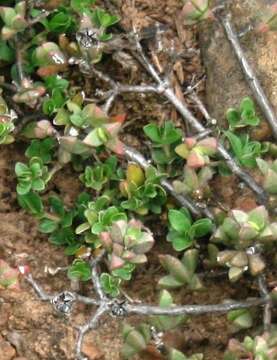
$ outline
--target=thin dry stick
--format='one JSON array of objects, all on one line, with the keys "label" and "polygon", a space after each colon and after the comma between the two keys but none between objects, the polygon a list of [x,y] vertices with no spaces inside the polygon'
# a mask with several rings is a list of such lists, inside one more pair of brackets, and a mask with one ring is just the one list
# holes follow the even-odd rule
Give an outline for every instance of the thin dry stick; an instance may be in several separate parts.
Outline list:
[{"label": "thin dry stick", "polygon": [[[198,217],[202,214],[210,218],[210,219],[214,219],[213,215],[210,211],[207,206],[203,207],[197,205],[199,204],[195,204],[193,200],[187,196],[179,194],[175,191],[171,183],[164,179],[161,180],[161,184],[169,194],[173,197],[184,207],[190,210],[193,215]],[[146,170],[151,164],[143,157],[143,155],[134,149],[128,146],[124,146],[124,150],[126,157],[132,161],[137,163]]]},{"label": "thin dry stick", "polygon": [[[159,92],[165,96],[178,111],[182,116],[197,133],[202,133],[206,130],[203,126],[182,101],[175,95],[174,90],[170,86],[168,81],[163,80],[153,66],[149,61],[146,56],[143,50],[138,38],[135,33],[135,37],[134,35],[138,55],[134,54],[147,71],[153,78],[157,83],[159,87]],[[249,188],[253,190],[256,194],[258,199],[260,203],[266,203],[268,199],[267,193],[265,191],[261,186],[256,183],[252,176],[243,170],[241,168],[228,152],[223,145],[219,143],[218,146],[218,152],[225,161],[230,170],[245,182]]]},{"label": "thin dry stick", "polygon": [[264,325],[264,331],[270,331],[271,326],[272,312],[272,302],[270,294],[268,291],[266,281],[265,275],[263,274],[258,277],[258,282],[260,293],[260,295],[264,298],[265,302],[264,309],[263,321]]},{"label": "thin dry stick", "polygon": [[[94,285],[94,289],[99,300],[92,299],[78,295],[74,293],[66,292],[56,295],[48,295],[43,290],[35,281],[29,273],[25,279],[30,283],[36,292],[42,300],[47,301],[54,305],[56,310],[64,312],[63,309],[67,309],[66,315],[69,315],[74,301],[81,301],[87,304],[98,305],[97,309],[90,318],[84,325],[77,327],[78,333],[76,344],[76,358],[79,360],[86,360],[82,353],[82,347],[85,335],[89,331],[98,327],[100,318],[105,314],[109,314],[117,317],[128,316],[135,314],[140,315],[166,315],[170,316],[183,315],[198,315],[216,313],[225,313],[234,310],[264,305],[270,302],[270,297],[254,298],[243,301],[230,301],[222,304],[200,305],[193,305],[175,306],[170,308],[166,308],[144,304],[135,305],[128,302],[120,302],[118,299],[112,300],[106,297],[101,287],[99,276],[97,269],[98,262],[102,260],[103,253],[97,259],[91,261],[92,269],[92,278]],[[55,299],[58,298],[60,302],[59,307],[56,306]],[[69,298],[72,303],[67,304]]]},{"label": "thin dry stick", "polygon": [[253,93],[254,96],[270,126],[271,126],[274,138],[277,139],[277,119],[271,104],[266,95],[254,71],[251,67],[240,44],[239,39],[231,23],[230,19],[230,15],[225,16],[218,16],[219,19],[225,31],[225,33],[234,51],[243,72],[246,80]]}]

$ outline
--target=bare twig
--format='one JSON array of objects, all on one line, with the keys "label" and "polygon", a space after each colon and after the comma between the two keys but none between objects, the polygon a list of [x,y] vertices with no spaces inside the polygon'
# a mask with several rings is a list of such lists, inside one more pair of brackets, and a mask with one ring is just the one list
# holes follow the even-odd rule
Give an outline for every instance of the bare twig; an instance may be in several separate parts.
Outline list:
[{"label": "bare twig", "polygon": [[84,325],[77,327],[78,335],[76,345],[76,358],[79,360],[86,360],[82,353],[82,347],[85,334],[89,331],[98,327],[100,318],[105,314],[109,313],[114,316],[129,316],[134,314],[141,315],[166,315],[170,316],[183,315],[196,315],[216,313],[225,313],[232,310],[255,307],[270,303],[270,297],[264,296],[261,298],[254,298],[243,301],[230,301],[222,304],[202,305],[193,305],[175,306],[170,308],[166,308],[144,304],[131,304],[127,302],[121,302],[117,299],[111,300],[104,295],[99,280],[99,275],[97,271],[97,264],[102,258],[103,252],[96,262],[91,260],[92,270],[92,277],[96,288],[96,292],[99,297],[99,301],[71,293],[66,291],[56,295],[47,295],[35,281],[30,274],[26,276],[27,281],[31,284],[39,296],[42,300],[51,302],[55,309],[69,315],[74,301],[81,301],[87,304],[97,305],[98,307],[96,311]]},{"label": "bare twig", "polygon": [[[207,207],[201,207],[194,203],[194,201],[187,196],[176,193],[171,183],[164,179],[162,179],[161,184],[170,195],[176,199],[181,205],[189,210],[194,216],[198,217],[202,214],[212,219],[214,218],[212,214]],[[134,149],[128,146],[125,146],[124,149],[126,157],[135,162],[145,169],[147,169],[151,164],[145,159],[143,155]]]},{"label": "bare twig", "polygon": [[273,135],[277,140],[277,119],[271,104],[266,95],[255,73],[250,65],[240,44],[239,39],[234,29],[230,20],[230,15],[225,16],[218,16],[219,19],[225,31],[225,33],[234,51],[243,72],[246,80],[253,93],[253,94],[263,113],[268,122],[272,129]]},{"label": "bare twig", "polygon": [[[170,86],[168,80],[163,80],[153,66],[148,60],[142,48],[137,36],[134,36],[138,55],[134,54],[147,71],[153,78],[157,83],[159,87],[159,92],[165,96],[194,130],[198,133],[202,133],[206,130],[203,126],[182,101],[175,95],[174,90]],[[218,146],[218,152],[225,161],[230,170],[244,181],[250,189],[251,189],[256,193],[258,200],[262,203],[266,203],[268,198],[268,197],[264,189],[259,185],[255,181],[252,176],[243,170],[241,168],[228,152],[223,145],[219,143]]]},{"label": "bare twig", "polygon": [[264,274],[263,274],[258,277],[258,282],[260,293],[260,295],[264,298],[265,302],[264,309],[263,321],[264,325],[264,330],[266,331],[270,331],[271,326],[272,312],[272,302],[271,297],[267,288],[266,279]]},{"label": "bare twig", "polygon": [[224,313],[228,312],[232,310],[255,307],[266,303],[265,299],[256,298],[238,302],[227,302],[222,304],[204,305],[192,305],[176,306],[169,308],[162,308],[158,306],[150,306],[142,304],[137,305],[129,304],[123,306],[128,314],[151,315],[168,315],[172,316],[181,315],[198,315],[216,313]]}]

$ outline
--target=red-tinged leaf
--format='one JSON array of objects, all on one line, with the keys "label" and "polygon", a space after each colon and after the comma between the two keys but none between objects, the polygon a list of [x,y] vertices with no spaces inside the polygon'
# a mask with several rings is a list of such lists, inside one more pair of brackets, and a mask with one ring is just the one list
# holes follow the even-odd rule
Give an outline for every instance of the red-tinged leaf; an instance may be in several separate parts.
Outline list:
[{"label": "red-tinged leaf", "polygon": [[188,136],[185,140],[185,144],[187,145],[189,149],[192,149],[193,147],[196,143],[197,142],[195,138],[189,137]]},{"label": "red-tinged leaf", "polygon": [[110,119],[113,121],[121,124],[124,123],[127,117],[127,114],[121,114],[114,116]]},{"label": "red-tinged leaf", "polygon": [[110,265],[110,269],[113,270],[121,268],[125,264],[124,260],[121,259],[121,258],[114,254],[112,254],[111,257]]},{"label": "red-tinged leaf", "polygon": [[121,124],[119,123],[108,123],[110,124],[105,124],[104,127],[109,133],[112,137],[116,136],[118,134],[121,127]]},{"label": "red-tinged leaf", "polygon": [[116,154],[119,155],[124,155],[124,145],[120,140],[116,138],[117,139],[112,139],[107,142],[106,145],[108,148]]},{"label": "red-tinged leaf", "polygon": [[192,151],[189,155],[187,159],[187,166],[195,169],[203,167],[205,165],[205,161],[204,157],[199,154],[195,153],[197,152]]},{"label": "red-tinged leaf", "polygon": [[37,70],[37,74],[42,77],[45,77],[57,74],[57,73],[62,72],[67,70],[67,65],[65,64],[52,64],[54,65],[49,65],[41,67]]}]

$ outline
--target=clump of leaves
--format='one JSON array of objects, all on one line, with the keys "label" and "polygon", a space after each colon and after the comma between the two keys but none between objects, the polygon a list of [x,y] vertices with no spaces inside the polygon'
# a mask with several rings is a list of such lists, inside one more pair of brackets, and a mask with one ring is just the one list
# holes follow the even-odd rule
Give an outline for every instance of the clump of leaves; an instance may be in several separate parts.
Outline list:
[{"label": "clump of leaves", "polygon": [[225,134],[231,146],[232,151],[234,154],[237,160],[241,165],[249,168],[253,168],[257,166],[256,159],[268,151],[268,144],[264,143],[261,143],[257,141],[251,141],[248,134],[243,134],[239,136],[235,135],[232,131],[226,131]]},{"label": "clump of leaves", "polygon": [[126,263],[137,264],[144,264],[147,260],[146,253],[150,251],[154,244],[154,239],[150,230],[142,225],[143,224],[139,221],[133,219],[129,221],[123,220],[115,221],[107,231],[101,232],[99,236],[102,245],[108,252],[109,267],[111,271],[122,268]]},{"label": "clump of leaves", "polygon": [[85,282],[91,279],[91,268],[89,264],[89,263],[82,259],[75,259],[68,269],[67,274],[69,279],[82,281]]},{"label": "clump of leaves", "polygon": [[52,138],[48,137],[50,138],[46,138],[43,140],[32,140],[25,152],[25,156],[29,158],[40,158],[44,164],[47,164],[51,162],[53,157],[56,144],[56,140]]},{"label": "clump of leaves", "polygon": [[[151,346],[151,342],[153,342],[152,331],[161,335],[166,331],[173,329],[186,320],[186,316],[156,316],[150,318],[147,323],[142,323],[135,327],[133,327],[128,324],[124,324],[123,331],[124,343],[122,351],[122,355],[124,359],[129,359]],[[199,354],[190,356],[192,357],[187,357],[182,353],[173,348],[169,348],[165,343],[163,353],[166,357],[166,359],[173,360],[200,360],[204,357]],[[162,290],[159,299],[159,307],[166,308],[174,307],[173,299],[170,293],[166,290]],[[159,355],[158,349],[156,350],[158,355]]]},{"label": "clump of leaves", "polygon": [[254,312],[249,309],[237,309],[239,310],[235,310],[228,312],[227,317],[228,321],[230,321],[232,325],[232,332],[241,331],[239,330],[251,328],[253,325],[253,313]]},{"label": "clump of leaves", "polygon": [[[188,319],[185,315],[174,316],[170,316],[162,315],[160,316],[154,316],[149,319],[150,324],[155,327],[156,330],[161,331],[167,331],[175,328],[182,323]],[[159,306],[162,308],[169,308],[174,306],[175,305],[173,299],[173,298],[170,293],[166,290],[162,290],[159,297]]]},{"label": "clump of leaves", "polygon": [[102,58],[103,53],[105,49],[105,42],[112,40],[112,34],[107,32],[108,28],[117,23],[120,19],[119,17],[110,14],[102,9],[98,8],[93,11],[86,11],[83,15],[80,23],[81,25],[78,32],[76,37],[80,48],[80,52],[82,53],[84,58],[87,59],[90,64],[94,64],[99,62]]},{"label": "clump of leaves", "polygon": [[199,254],[197,249],[190,249],[185,252],[181,260],[178,259],[170,255],[160,255],[159,258],[162,265],[169,273],[169,275],[162,277],[159,281],[159,286],[170,289],[178,288],[187,285],[190,289],[194,290],[198,290],[202,288],[201,282],[199,278],[195,272],[197,267]]},{"label": "clump of leaves", "polygon": [[272,161],[272,162],[264,160],[260,158],[256,160],[258,166],[260,170],[264,176],[263,186],[268,193],[273,195],[277,195],[277,160]]},{"label": "clump of leaves", "polygon": [[[118,137],[118,134],[121,128],[121,122],[116,120],[118,118],[109,118],[100,108],[93,104],[89,104],[83,107],[72,101],[68,101],[66,104],[66,108],[61,108],[58,112],[54,120],[54,124],[56,125],[65,127],[65,133],[72,134],[61,137],[60,141],[62,148],[71,153],[76,154],[80,154],[88,152],[90,148],[98,147],[103,145],[105,146],[117,154],[122,155],[124,152],[124,147]],[[83,140],[79,140],[77,137],[82,130],[86,130],[87,134]]]},{"label": "clump of leaves", "polygon": [[100,276],[100,281],[103,291],[107,294],[112,297],[117,297],[120,293],[120,286],[122,279],[116,276],[114,276],[108,273],[103,272]]},{"label": "clump of leaves", "polygon": [[131,163],[128,166],[126,173],[126,180],[120,183],[120,189],[123,196],[129,199],[121,202],[121,206],[125,209],[133,211],[141,215],[146,215],[150,211],[156,214],[161,213],[162,207],[165,203],[167,198],[166,192],[160,184],[161,179],[164,175],[159,174],[154,167],[149,166],[144,172],[139,165]]},{"label": "clump of leaves", "polygon": [[11,7],[1,6],[0,9],[0,15],[4,23],[4,25],[2,28],[1,32],[1,36],[3,40],[8,40],[15,36],[18,32],[21,32],[25,30],[28,24],[27,23],[25,19],[26,5],[25,1],[21,1],[16,4],[15,7]]},{"label": "clump of leaves", "polygon": [[48,201],[50,208],[50,213],[45,213],[40,220],[39,229],[42,233],[51,234],[49,238],[50,242],[56,245],[65,246],[69,246],[74,244],[75,236],[74,231],[72,228],[73,219],[75,214],[74,210],[67,210],[64,205],[62,200],[56,196],[50,196]]},{"label": "clump of leaves", "polygon": [[80,180],[84,183],[86,187],[91,188],[99,192],[111,181],[115,181],[119,180],[119,171],[117,171],[117,159],[115,156],[111,156],[103,163],[98,163],[92,167],[93,166],[87,166],[84,173],[80,175]]},{"label": "clump of leaves", "polygon": [[64,71],[67,66],[67,59],[65,55],[61,50],[59,46],[54,42],[46,42],[36,48],[33,54],[32,60],[34,65],[38,67],[37,74],[43,77],[56,74],[60,71]]},{"label": "clump of leaves", "polygon": [[263,335],[252,338],[247,335],[242,343],[235,339],[232,339],[229,341],[228,348],[224,356],[224,360],[239,360],[248,359],[259,360],[263,359],[270,360],[275,360],[277,357],[277,333],[275,329],[270,332],[264,333]]},{"label": "clump of leaves", "polygon": [[219,264],[229,266],[229,279],[232,281],[237,281],[248,268],[252,276],[255,276],[261,273],[265,269],[265,264],[260,254],[252,250],[251,247],[257,244],[262,244],[265,246],[269,246],[272,242],[277,240],[277,223],[270,223],[268,213],[264,206],[260,206],[247,213],[240,210],[232,210],[227,218],[225,218],[222,225],[217,229],[212,238],[213,241],[224,244],[229,248],[233,248],[236,250],[226,250],[218,253],[218,260]]},{"label": "clump of leaves", "polygon": [[[107,193],[97,198],[95,201],[91,202],[91,201],[86,204],[83,209],[84,219],[78,227],[76,228],[75,233],[79,235],[84,235],[85,242],[96,248],[102,245],[99,239],[99,234],[105,231],[115,222],[119,220],[127,220],[127,216],[124,211],[120,208],[115,206],[109,206],[111,202],[111,198]],[[114,194],[110,195],[114,197]]]},{"label": "clump of leaves", "polygon": [[19,195],[24,195],[31,191],[31,190],[39,192],[44,190],[49,179],[48,167],[44,165],[42,160],[38,157],[34,157],[29,160],[29,164],[27,165],[23,163],[19,162],[16,163],[15,170],[18,182],[16,189]]},{"label": "clump of leaves", "polygon": [[0,96],[0,144],[9,144],[13,142],[14,140],[12,133],[15,127],[13,123],[13,119],[15,116],[13,112],[12,111],[10,112],[6,103],[2,96]]},{"label": "clump of leaves", "polygon": [[212,17],[212,13],[210,10],[210,1],[208,0],[184,0],[185,4],[183,8],[182,12],[184,16],[184,24],[187,25],[192,25],[198,22],[206,19],[210,17]]},{"label": "clump of leaves", "polygon": [[149,137],[152,142],[152,158],[156,164],[161,165],[171,164],[176,158],[176,154],[174,151],[174,149],[179,142],[180,142],[182,138],[182,134],[181,130],[176,128],[171,121],[166,121],[161,127],[153,123],[146,125],[143,129],[145,134]]},{"label": "clump of leaves", "polygon": [[255,126],[259,125],[260,121],[260,120],[256,113],[255,109],[255,105],[252,99],[248,97],[244,97],[246,98],[243,98],[240,104],[239,109],[231,108],[228,109],[226,113],[226,117],[229,125],[229,128],[231,131],[235,129],[244,127],[249,126]]},{"label": "clump of leaves", "polygon": [[170,224],[169,231],[167,236],[167,240],[171,242],[173,247],[176,251],[182,251],[194,245],[196,240],[197,239],[203,237],[212,232],[213,228],[213,224],[211,220],[207,218],[200,219],[193,222],[189,213],[184,209],[179,210],[171,209],[168,214],[169,224]]},{"label": "clump of leaves", "polygon": [[184,143],[175,147],[175,151],[181,158],[186,159],[188,167],[196,169],[204,166],[210,164],[210,156],[216,155],[217,149],[217,140],[212,137],[202,140],[198,141],[194,138],[186,138]]},{"label": "clump of leaves", "polygon": [[189,167],[185,165],[184,171],[183,180],[177,180],[173,181],[174,190],[178,193],[182,193],[190,195],[194,199],[198,201],[203,201],[201,200],[208,199],[211,195],[211,190],[208,183],[212,178],[214,174],[213,168],[206,166],[202,168],[197,173],[196,170]]}]

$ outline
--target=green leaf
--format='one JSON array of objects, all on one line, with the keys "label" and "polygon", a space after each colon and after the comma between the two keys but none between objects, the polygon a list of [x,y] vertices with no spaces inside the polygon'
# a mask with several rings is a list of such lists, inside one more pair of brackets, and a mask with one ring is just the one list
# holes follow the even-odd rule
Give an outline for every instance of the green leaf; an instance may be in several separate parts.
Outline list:
[{"label": "green leaf", "polygon": [[91,268],[89,264],[83,260],[79,259],[76,259],[69,268],[67,274],[70,279],[77,279],[83,281],[87,281],[91,279]]},{"label": "green leaf", "polygon": [[173,248],[177,251],[182,251],[188,248],[192,245],[193,241],[193,238],[188,235],[190,234],[187,233],[181,234],[178,232],[174,231],[170,231],[167,237],[167,240],[171,242],[172,242]]},{"label": "green leaf", "polygon": [[91,7],[95,2],[95,0],[71,0],[70,5],[71,8],[76,11],[82,13],[80,12],[85,12],[83,11],[91,8]]},{"label": "green leaf", "polygon": [[47,218],[43,218],[45,219],[42,219],[39,225],[39,231],[43,233],[50,233],[54,232],[57,228],[58,227],[58,223],[57,222]]},{"label": "green leaf", "polygon": [[240,116],[239,112],[235,109],[233,108],[229,108],[226,113],[226,117],[230,127],[233,128],[237,127],[240,121]]},{"label": "green leaf", "polygon": [[15,51],[10,47],[6,41],[2,40],[0,40],[0,61],[3,61],[7,63],[11,63],[14,61],[15,57]]},{"label": "green leaf", "polygon": [[204,219],[200,219],[193,223],[193,224],[191,227],[191,236],[194,237],[199,238],[204,236],[212,232],[213,228],[213,224],[211,220],[207,218],[202,218]]},{"label": "green leaf", "polygon": [[237,157],[240,158],[243,152],[242,142],[241,142],[240,138],[231,132],[229,131],[225,131],[225,135],[228,139],[231,145],[232,149]]},{"label": "green leaf", "polygon": [[56,14],[55,12],[53,16],[51,16],[49,20],[45,23],[48,30],[55,33],[62,33],[67,32],[71,30],[73,30],[74,21],[72,16],[70,15],[66,9],[61,9]]},{"label": "green leaf", "polygon": [[40,216],[43,212],[43,205],[41,199],[39,195],[33,192],[31,192],[25,195],[18,195],[18,197],[17,198],[20,205],[20,206],[28,211],[33,215],[35,215]]},{"label": "green leaf", "polygon": [[119,287],[121,282],[121,279],[114,277],[107,273],[102,273],[100,276],[100,283],[105,293],[108,294],[113,297],[117,297],[120,293]]},{"label": "green leaf", "polygon": [[172,228],[178,232],[182,234],[183,234],[189,230],[191,226],[191,222],[190,219],[184,212],[172,209],[170,209],[168,214],[169,222]]},{"label": "green leaf", "polygon": [[253,101],[250,97],[246,97],[244,98],[243,98],[240,104],[240,110],[241,112],[246,111],[254,111],[255,113],[255,106]]},{"label": "green leaf", "polygon": [[187,358],[184,354],[179,351],[175,349],[171,349],[169,353],[169,360],[189,360],[189,358]]}]

